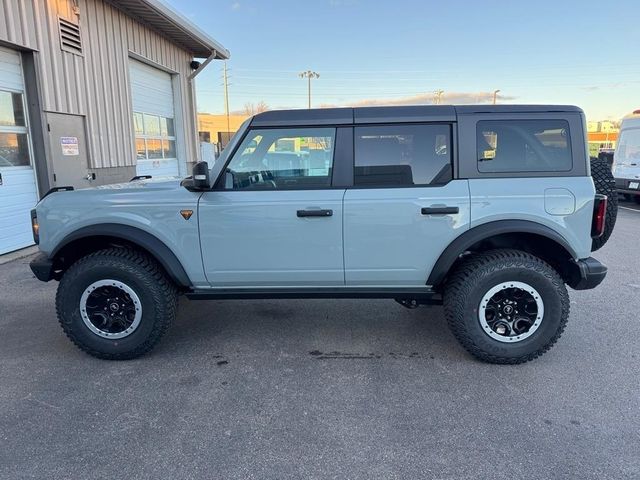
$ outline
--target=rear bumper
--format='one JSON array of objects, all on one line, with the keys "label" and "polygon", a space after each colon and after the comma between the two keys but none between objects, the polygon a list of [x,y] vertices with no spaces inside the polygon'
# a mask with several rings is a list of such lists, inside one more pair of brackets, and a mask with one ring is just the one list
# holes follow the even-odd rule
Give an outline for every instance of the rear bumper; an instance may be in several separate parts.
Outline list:
[{"label": "rear bumper", "polygon": [[30,267],[35,276],[40,280],[44,282],[47,282],[54,279],[54,271],[53,262],[43,253],[41,253],[33,259],[30,263]]},{"label": "rear bumper", "polygon": [[607,267],[597,260],[591,257],[585,259],[581,259],[574,262],[575,266],[572,280],[569,284],[574,290],[583,290],[592,289],[598,286],[604,279],[607,273]]},{"label": "rear bumper", "polygon": [[629,183],[634,182],[640,183],[640,179],[616,178],[615,179],[615,183],[616,189],[619,193],[623,193],[633,195],[640,195],[640,189],[629,189]]}]

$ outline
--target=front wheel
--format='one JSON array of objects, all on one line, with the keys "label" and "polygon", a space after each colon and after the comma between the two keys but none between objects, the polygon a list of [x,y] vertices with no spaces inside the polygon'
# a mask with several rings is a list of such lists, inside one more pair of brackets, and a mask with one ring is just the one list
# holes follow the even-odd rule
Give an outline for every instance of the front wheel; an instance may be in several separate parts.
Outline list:
[{"label": "front wheel", "polygon": [[143,254],[133,250],[112,248],[93,253],[77,261],[65,273],[60,282],[56,297],[56,305],[59,322],[67,335],[80,349],[98,358],[117,360],[136,358],[150,351],[165,333],[176,316],[177,302],[177,290],[154,260]]},{"label": "front wheel", "polygon": [[548,350],[562,334],[569,316],[569,297],[563,280],[554,269],[541,259],[525,252],[514,250],[495,250],[474,255],[462,261],[448,280],[444,292],[444,303],[445,315],[451,330],[464,348],[477,358],[486,362],[502,364],[518,364],[534,359]]}]

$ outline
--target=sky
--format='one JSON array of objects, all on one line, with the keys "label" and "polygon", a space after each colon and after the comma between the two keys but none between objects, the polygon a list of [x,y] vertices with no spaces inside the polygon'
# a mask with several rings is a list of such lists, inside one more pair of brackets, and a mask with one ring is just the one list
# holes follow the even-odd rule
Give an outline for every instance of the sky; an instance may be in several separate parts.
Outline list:
[{"label": "sky", "polygon": [[[589,120],[618,119],[640,106],[640,2],[623,0],[602,1],[582,0],[466,0],[403,0],[385,1],[363,0],[164,0],[232,52],[228,62],[230,111],[241,111],[247,103],[265,102],[270,108],[307,108],[307,81],[298,77],[299,72],[313,70],[321,76],[312,81],[312,103],[313,107],[388,104],[429,104],[434,102],[436,91],[443,90],[441,103],[487,103],[492,101],[493,91],[499,89],[497,103],[528,103],[573,104],[583,107]],[[198,76],[196,84],[198,111],[214,113],[224,113],[222,62],[214,61]]]}]

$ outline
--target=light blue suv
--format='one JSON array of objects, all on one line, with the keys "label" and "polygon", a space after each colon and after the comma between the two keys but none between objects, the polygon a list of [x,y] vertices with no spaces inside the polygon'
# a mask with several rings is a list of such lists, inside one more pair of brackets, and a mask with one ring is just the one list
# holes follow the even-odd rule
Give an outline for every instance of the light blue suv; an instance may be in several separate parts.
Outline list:
[{"label": "light blue suv", "polygon": [[488,106],[484,105],[356,108],[264,112],[246,121],[209,172],[205,163],[196,163],[193,176],[182,181],[145,179],[123,184],[72,191],[57,188],[48,193],[32,212],[35,239],[43,253],[30,264],[39,280],[60,280],[56,301],[58,317],[67,336],[83,350],[102,359],[129,359],[145,354],[157,343],[175,317],[179,294],[191,299],[266,298],[390,298],[411,309],[422,304],[443,304],[449,325],[463,346],[474,356],[493,363],[522,363],[541,355],[559,339],[569,316],[569,299],[565,284],[575,289],[595,288],[606,276],[606,267],[590,256],[605,228],[606,197],[599,194],[592,178],[586,149],[584,112],[571,106]]}]

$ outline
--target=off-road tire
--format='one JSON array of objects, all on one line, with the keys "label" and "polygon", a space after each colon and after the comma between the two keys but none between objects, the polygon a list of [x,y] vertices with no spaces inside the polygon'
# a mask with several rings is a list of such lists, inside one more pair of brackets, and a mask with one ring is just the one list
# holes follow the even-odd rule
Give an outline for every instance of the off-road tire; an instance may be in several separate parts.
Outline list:
[{"label": "off-road tire", "polygon": [[[151,350],[166,332],[176,316],[178,297],[177,289],[154,260],[141,252],[129,249],[111,248],[92,253],[75,262],[64,274],[59,284],[56,297],[56,307],[58,319],[64,331],[74,344],[87,353],[100,359],[119,360],[132,359],[143,355]],[[122,282],[134,290],[142,305],[142,318],[138,327],[128,336],[115,340],[98,336],[85,325],[80,312],[80,299],[85,289],[95,281],[110,279]]]},{"label": "off-road tire", "polygon": [[[444,312],[451,331],[463,347],[476,358],[486,362],[498,364],[520,364],[539,357],[553,346],[562,334],[568,319],[570,307],[568,292],[562,279],[554,269],[540,258],[518,250],[508,250],[504,249],[473,254],[459,264],[447,280],[444,291]],[[478,314],[482,297],[492,288],[500,283],[513,281],[523,282],[535,288],[540,295],[544,304],[544,314],[539,327],[526,339],[513,343],[506,343],[496,340],[483,331]]]},{"label": "off-road tire", "polygon": [[615,185],[615,180],[612,173],[611,168],[608,162],[604,160],[600,160],[596,159],[591,161],[591,174],[597,193],[606,195],[608,199],[604,231],[603,235],[592,240],[592,252],[600,249],[608,240],[614,228],[616,222],[618,209],[618,196]]}]

